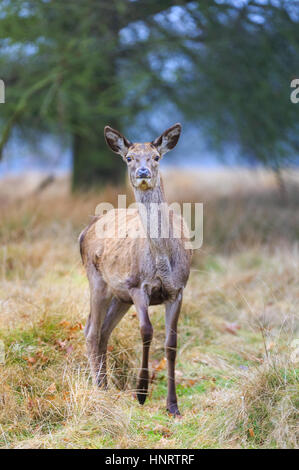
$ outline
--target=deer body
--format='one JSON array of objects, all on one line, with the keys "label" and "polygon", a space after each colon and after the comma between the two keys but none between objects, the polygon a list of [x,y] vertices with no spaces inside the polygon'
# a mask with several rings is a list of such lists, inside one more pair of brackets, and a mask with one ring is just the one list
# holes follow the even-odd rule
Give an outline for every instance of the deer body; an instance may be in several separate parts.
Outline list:
[{"label": "deer body", "polygon": [[[173,237],[175,227],[181,227],[183,222],[179,215],[172,213],[170,219],[158,169],[158,162],[162,155],[175,146],[180,134],[180,125],[176,125],[166,131],[152,143],[132,144],[122,135],[110,127],[105,127],[105,136],[107,143],[114,152],[121,154],[127,162],[131,181],[137,203],[141,203],[143,210],[134,209],[129,211],[125,209],[112,210],[100,217],[96,217],[80,236],[80,246],[82,258],[89,280],[91,297],[90,304],[91,310],[85,329],[89,359],[96,381],[99,385],[106,384],[106,355],[109,336],[131,305],[135,305],[139,320],[143,346],[142,367],[137,388],[138,401],[143,404],[146,398],[149,379],[148,365],[149,349],[153,334],[153,330],[148,313],[148,305],[165,304],[166,312],[166,355],[168,363],[168,387],[167,408],[174,416],[179,414],[176,397],[174,376],[177,341],[177,324],[181,306],[183,289],[188,279],[192,254],[190,250],[185,248],[184,243],[189,237],[184,228],[182,238]],[[150,228],[153,212],[153,202],[162,207],[155,236],[151,236]],[[106,225],[108,230],[104,238],[97,237],[97,224]],[[162,230],[169,219],[169,237],[165,238],[161,236]],[[116,237],[118,225],[122,225],[122,237]],[[109,226],[114,228],[109,233]]]}]

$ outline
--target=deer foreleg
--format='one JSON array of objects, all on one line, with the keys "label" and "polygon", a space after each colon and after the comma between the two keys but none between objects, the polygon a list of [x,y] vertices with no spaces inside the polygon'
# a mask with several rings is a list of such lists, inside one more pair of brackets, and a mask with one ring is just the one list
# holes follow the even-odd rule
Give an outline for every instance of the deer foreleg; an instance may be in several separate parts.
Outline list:
[{"label": "deer foreleg", "polygon": [[168,372],[168,383],[167,406],[167,410],[174,416],[179,416],[180,414],[177,403],[176,389],[175,378],[175,366],[177,347],[177,325],[181,307],[182,301],[182,291],[180,291],[176,298],[173,302],[166,302],[166,317],[165,321],[166,325],[166,339],[165,346],[167,362]]},{"label": "deer foreleg", "polygon": [[143,344],[142,365],[139,377],[137,388],[137,397],[140,404],[144,404],[147,396],[149,381],[149,371],[148,366],[150,345],[152,340],[153,334],[153,328],[149,318],[148,312],[149,300],[148,296],[144,289],[134,289],[131,295],[137,311],[139,319],[141,333]]}]

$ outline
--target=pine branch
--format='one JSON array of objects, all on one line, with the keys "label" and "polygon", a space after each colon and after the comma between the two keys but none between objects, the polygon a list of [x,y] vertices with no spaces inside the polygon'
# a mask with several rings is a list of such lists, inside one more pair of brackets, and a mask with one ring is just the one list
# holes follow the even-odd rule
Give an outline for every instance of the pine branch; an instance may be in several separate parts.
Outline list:
[{"label": "pine branch", "polygon": [[[45,78],[44,78],[37,82],[31,87],[27,90],[21,98],[13,114],[6,125],[2,134],[0,142],[0,162],[3,156],[3,150],[10,136],[12,130],[17,121],[22,114],[25,109],[29,99],[37,92],[44,88],[46,86],[53,80],[53,75],[51,75]],[[54,76],[56,79],[56,73]]]}]

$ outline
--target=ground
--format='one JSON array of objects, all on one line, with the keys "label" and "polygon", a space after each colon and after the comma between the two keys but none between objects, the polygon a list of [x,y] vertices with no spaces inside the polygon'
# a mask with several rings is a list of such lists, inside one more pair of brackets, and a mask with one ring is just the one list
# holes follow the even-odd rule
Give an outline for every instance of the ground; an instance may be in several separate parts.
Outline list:
[{"label": "ground", "polygon": [[151,307],[151,318],[154,328],[154,339],[151,351],[151,382],[149,396],[144,406],[138,404],[134,392],[142,348],[136,313],[133,306],[113,334],[109,347],[109,391],[98,390],[92,385],[87,362],[83,328],[88,314],[89,290],[79,254],[77,237],[100,201],[116,202],[118,193],[123,193],[127,188],[107,188],[101,192],[69,195],[67,179],[53,181],[48,187],[26,185],[26,197],[22,196],[22,181],[7,180],[0,191],[1,226],[0,277],[0,338],[3,344],[0,384],[0,445],[4,448],[291,448],[298,447],[298,356],[299,252],[298,177],[293,173],[287,177],[288,200],[281,201],[272,174],[229,170],[222,172],[190,172],[166,174],[163,182],[170,200],[204,202],[204,238],[202,248],[195,253],[190,278],[185,293],[179,328],[179,348],[176,373],[178,398],[183,419],[173,419],[166,411],[166,374],[164,352],[164,313],[161,307]]}]

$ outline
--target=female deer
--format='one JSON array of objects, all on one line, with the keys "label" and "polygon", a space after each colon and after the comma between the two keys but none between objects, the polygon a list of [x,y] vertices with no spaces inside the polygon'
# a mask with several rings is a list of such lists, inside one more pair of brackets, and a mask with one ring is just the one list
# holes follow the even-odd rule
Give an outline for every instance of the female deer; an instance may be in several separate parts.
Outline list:
[{"label": "female deer", "polygon": [[[143,404],[146,400],[149,378],[148,363],[150,346],[153,335],[153,328],[148,315],[148,305],[165,304],[166,314],[166,355],[168,366],[168,385],[167,408],[172,415],[179,415],[175,384],[175,364],[177,344],[177,325],[182,302],[183,289],[188,281],[192,252],[184,246],[189,236],[174,237],[174,228],[183,224],[182,217],[173,213],[169,224],[169,216],[159,173],[159,161],[165,153],[174,148],[178,141],[181,130],[181,124],[176,124],[151,143],[131,143],[122,134],[108,126],[105,127],[104,133],[107,144],[114,152],[120,155],[127,164],[130,179],[137,203],[141,203],[144,210],[128,211],[124,209],[112,210],[106,214],[93,220],[80,236],[80,247],[82,259],[86,270],[90,286],[90,312],[85,329],[88,354],[97,385],[106,385],[106,357],[108,341],[111,333],[133,303],[135,305],[139,320],[143,346],[142,366],[137,387],[137,396],[139,403]],[[104,237],[97,236],[97,224],[105,222],[109,225],[112,220],[125,225],[125,236],[119,237],[115,235]],[[151,236],[150,225],[154,203],[163,208],[158,219],[155,236]],[[170,226],[169,237],[162,237],[163,227],[167,222]],[[138,231],[145,235],[136,237]]]}]

